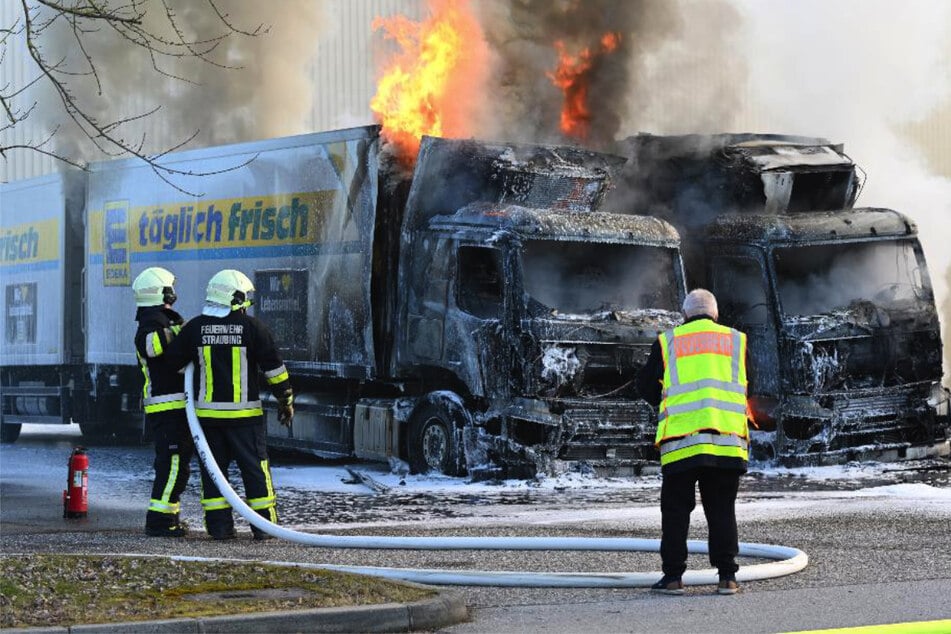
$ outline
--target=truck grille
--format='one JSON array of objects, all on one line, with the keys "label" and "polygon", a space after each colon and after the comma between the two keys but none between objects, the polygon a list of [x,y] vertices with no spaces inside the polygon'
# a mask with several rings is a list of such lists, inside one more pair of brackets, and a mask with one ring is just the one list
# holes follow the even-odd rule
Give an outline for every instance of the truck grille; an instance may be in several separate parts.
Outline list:
[{"label": "truck grille", "polygon": [[927,442],[928,428],[920,418],[924,415],[915,404],[924,402],[926,396],[918,386],[906,387],[899,389],[866,391],[855,394],[834,394],[823,399],[823,405],[832,409],[838,414],[830,444],[829,449],[843,449],[875,444]]},{"label": "truck grille", "polygon": [[559,458],[566,460],[603,460],[607,459],[630,460],[657,460],[657,455],[654,445],[656,429],[656,417],[652,408],[643,402],[633,403],[618,403],[613,407],[585,407],[571,408],[563,414],[565,433]]}]

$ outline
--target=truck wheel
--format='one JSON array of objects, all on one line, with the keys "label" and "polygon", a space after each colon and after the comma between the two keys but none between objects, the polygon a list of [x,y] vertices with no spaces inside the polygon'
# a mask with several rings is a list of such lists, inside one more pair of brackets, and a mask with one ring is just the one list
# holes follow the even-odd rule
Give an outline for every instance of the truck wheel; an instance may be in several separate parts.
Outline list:
[{"label": "truck wheel", "polygon": [[424,473],[433,472],[451,476],[463,475],[464,469],[460,466],[458,441],[456,430],[465,424],[465,413],[456,405],[445,401],[425,402],[414,412],[409,422],[407,452],[412,473]]},{"label": "truck wheel", "polygon": [[0,425],[0,441],[4,444],[13,444],[18,438],[21,431],[21,424],[15,424],[5,423]]}]

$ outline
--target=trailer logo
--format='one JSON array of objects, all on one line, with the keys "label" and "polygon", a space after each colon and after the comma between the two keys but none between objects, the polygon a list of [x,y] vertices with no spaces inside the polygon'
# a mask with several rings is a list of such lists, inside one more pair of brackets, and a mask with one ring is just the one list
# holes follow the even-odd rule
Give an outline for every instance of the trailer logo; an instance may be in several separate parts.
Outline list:
[{"label": "trailer logo", "polygon": [[130,286],[129,242],[128,237],[128,201],[106,202],[104,217],[103,246],[104,251],[103,272],[103,286]]},{"label": "trailer logo", "polygon": [[10,344],[31,344],[36,343],[36,318],[37,314],[36,283],[7,284],[5,291],[6,307],[6,324],[5,341]]}]

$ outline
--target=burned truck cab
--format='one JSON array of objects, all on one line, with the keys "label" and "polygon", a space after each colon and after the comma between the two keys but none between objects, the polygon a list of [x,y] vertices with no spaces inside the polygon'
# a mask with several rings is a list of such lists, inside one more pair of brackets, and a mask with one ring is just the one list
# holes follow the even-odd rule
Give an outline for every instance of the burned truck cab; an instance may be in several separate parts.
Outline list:
[{"label": "burned truck cab", "polygon": [[484,189],[472,186],[472,199],[432,205],[433,191],[410,193],[401,246],[400,333],[396,348],[397,374],[422,380],[428,400],[445,410],[456,410],[458,453],[473,478],[526,477],[578,467],[613,473],[633,473],[656,463],[654,411],[638,395],[632,381],[647,358],[657,333],[681,322],[679,309],[685,293],[678,234],[672,226],[658,218],[597,212],[598,200],[609,183],[608,157],[559,148],[560,155],[540,147],[525,148],[525,156],[505,155],[512,149],[433,138],[421,151],[413,186],[427,178],[428,151],[440,153],[439,168],[463,152],[469,155],[468,175],[478,174],[482,159]]},{"label": "burned truck cab", "polygon": [[861,186],[860,171],[840,146],[818,138],[772,135],[636,136],[623,141],[621,151],[629,157],[620,201],[637,201],[640,208],[671,221],[682,233],[689,286],[709,287],[718,298],[721,322],[747,332],[751,358],[749,398],[760,429],[752,434],[754,456],[793,463],[834,463],[863,458],[902,459],[949,452],[948,391],[942,387],[942,343],[931,283],[914,222],[896,210],[853,207]]},{"label": "burned truck cab", "polygon": [[755,453],[763,457],[781,457],[787,462],[803,462],[811,455],[816,462],[832,462],[863,457],[910,458],[947,446],[947,397],[940,384],[942,372],[940,330],[925,259],[913,222],[893,210],[864,208],[846,211],[754,216],[731,215],[712,222],[704,239],[708,282],[720,302],[721,320],[747,333],[751,355],[751,401],[760,430],[753,435]]}]

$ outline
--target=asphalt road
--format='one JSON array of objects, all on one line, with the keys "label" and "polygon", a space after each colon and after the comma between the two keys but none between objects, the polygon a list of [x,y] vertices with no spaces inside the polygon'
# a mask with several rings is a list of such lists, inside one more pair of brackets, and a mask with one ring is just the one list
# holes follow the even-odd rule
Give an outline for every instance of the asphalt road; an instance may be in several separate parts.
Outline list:
[{"label": "asphalt road", "polygon": [[[473,620],[445,629],[449,632],[785,632],[809,629],[951,619],[951,462],[946,459],[865,469],[860,479],[834,470],[816,479],[788,473],[752,473],[744,478],[738,510],[741,541],[793,546],[807,552],[811,563],[803,571],[786,577],[745,583],[739,596],[714,596],[712,587],[689,588],[685,597],[656,596],[641,588],[582,589],[462,587]],[[61,499],[70,447],[82,440],[53,427],[49,433],[25,433],[16,444],[0,446],[0,552],[115,552],[190,555],[377,566],[495,570],[596,571],[648,571],[660,569],[657,553],[356,550],[317,549],[283,541],[252,542],[246,525],[239,524],[240,540],[215,543],[197,532],[183,540],[148,539],[140,534],[151,477],[150,447],[92,447],[90,514],[86,520],[63,520]],[[594,482],[578,489],[445,495],[422,491],[370,492],[356,485],[353,493],[325,493],[299,486],[278,491],[281,522],[308,532],[403,535],[555,535],[659,537],[656,481],[629,488],[601,488]],[[192,479],[185,513],[198,527],[197,478]],[[706,537],[701,511],[695,514],[692,538]],[[705,556],[691,556],[690,569],[708,568]]]}]

